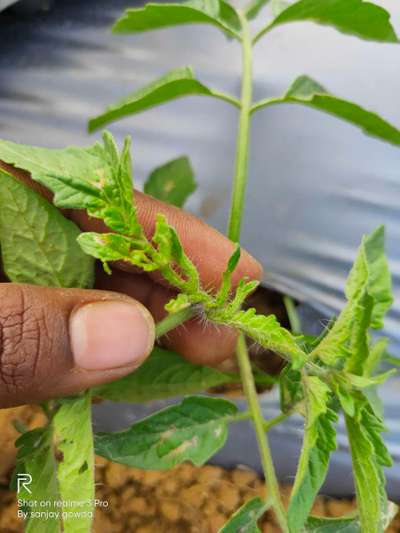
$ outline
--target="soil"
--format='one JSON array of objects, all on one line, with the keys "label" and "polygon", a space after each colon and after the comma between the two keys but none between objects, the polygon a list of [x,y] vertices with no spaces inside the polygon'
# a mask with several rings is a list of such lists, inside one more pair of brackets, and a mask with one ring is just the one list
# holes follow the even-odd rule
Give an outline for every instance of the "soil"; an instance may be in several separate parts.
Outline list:
[{"label": "soil", "polygon": [[[216,533],[233,511],[249,499],[256,496],[265,496],[267,488],[256,473],[248,469],[239,467],[231,471],[215,466],[207,465],[201,468],[196,468],[188,464],[183,464],[170,471],[145,471],[126,467],[97,458],[96,465],[97,498],[108,503],[108,508],[97,508],[93,533]],[[0,493],[0,533],[22,533],[22,525],[16,517],[15,493],[2,489]],[[354,502],[347,500],[337,500],[319,497],[314,505],[313,514],[335,517],[348,513],[354,508]],[[261,532],[266,533],[276,533],[280,531],[270,513],[266,514],[260,522]],[[392,533],[400,533],[400,514],[388,531]],[[287,504],[290,489],[284,486],[281,491]]]}]

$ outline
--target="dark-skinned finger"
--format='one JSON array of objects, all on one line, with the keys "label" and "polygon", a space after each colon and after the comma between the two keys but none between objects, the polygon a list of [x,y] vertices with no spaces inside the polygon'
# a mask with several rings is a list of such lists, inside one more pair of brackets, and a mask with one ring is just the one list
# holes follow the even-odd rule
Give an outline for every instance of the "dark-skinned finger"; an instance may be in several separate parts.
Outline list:
[{"label": "dark-skinned finger", "polygon": [[0,407],[8,407],[26,403],[36,403],[50,398],[72,394],[98,384],[113,380],[131,372],[143,362],[152,349],[154,338],[154,322],[146,308],[142,304],[123,294],[92,290],[50,288],[10,283],[0,283]]}]

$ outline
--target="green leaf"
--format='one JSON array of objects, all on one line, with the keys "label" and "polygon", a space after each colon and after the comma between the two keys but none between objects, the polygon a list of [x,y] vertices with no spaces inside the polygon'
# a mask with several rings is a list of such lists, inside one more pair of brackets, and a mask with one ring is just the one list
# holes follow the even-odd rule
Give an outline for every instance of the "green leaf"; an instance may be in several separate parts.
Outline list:
[{"label": "green leaf", "polygon": [[347,299],[350,300],[357,298],[362,291],[366,290],[374,302],[371,320],[371,327],[378,329],[383,328],[383,319],[386,313],[393,303],[391,275],[385,253],[385,233],[384,226],[380,226],[372,233],[363,237],[361,245],[358,251],[357,257],[346,283],[345,292]]},{"label": "green leaf", "polygon": [[310,516],[306,521],[304,531],[307,533],[360,533],[361,529],[359,517],[355,514],[353,514],[347,517],[331,518]]},{"label": "green leaf", "polygon": [[301,372],[292,369],[291,365],[287,365],[280,374],[279,384],[280,388],[280,404],[282,412],[286,413],[292,410],[297,405],[297,409],[301,409],[300,405],[304,398],[304,392],[301,379]]},{"label": "green leaf", "polygon": [[337,97],[328,93],[322,86],[307,76],[303,75],[296,79],[283,96],[275,98],[269,98],[255,103],[252,108],[252,112],[256,111],[261,108],[284,103],[291,103],[304,105],[327,113],[333,115],[354,125],[360,128],[367,134],[378,138],[389,143],[396,145],[400,145],[400,133],[399,129],[389,123],[373,112],[369,111],[354,103]]},{"label": "green leaf", "polygon": [[110,175],[101,185],[101,200],[106,206],[100,210],[97,206],[93,209],[89,210],[89,214],[103,219],[106,225],[114,231],[131,236],[142,236],[142,229],[137,219],[136,212],[136,208],[133,201],[133,187],[132,166],[130,152],[131,140],[129,136],[125,138],[123,147],[120,156],[114,139],[110,133],[106,132],[103,135],[105,154],[109,159]]},{"label": "green leaf", "polygon": [[346,370],[355,374],[363,375],[366,362],[369,358],[369,343],[368,330],[370,326],[377,328],[382,327],[384,315],[392,303],[390,274],[384,251],[384,227],[380,227],[371,234],[363,238],[355,261],[346,283],[345,293],[349,301],[327,334],[313,351],[312,356],[318,355],[326,364],[334,366],[341,360],[346,360]]},{"label": "green leaf", "polygon": [[168,469],[185,461],[190,461],[197,466],[204,464],[214,453],[224,445],[227,437],[227,425],[229,418],[235,415],[237,411],[236,406],[226,400],[206,397],[188,397],[179,404],[167,408],[154,414],[135,424],[125,431],[114,433],[98,433],[95,438],[95,449],[96,453],[113,461],[144,469]]},{"label": "green leaf", "polygon": [[372,376],[361,376],[353,374],[349,372],[345,373],[346,378],[351,385],[356,388],[361,389],[384,383],[391,375],[397,373],[396,369],[392,369],[383,373]]},{"label": "green leaf", "polygon": [[345,416],[347,432],[349,440],[353,467],[353,473],[355,482],[357,501],[362,531],[366,533],[379,533],[384,531],[389,507],[385,490],[385,480],[383,466],[392,466],[392,460],[384,443],[381,434],[385,429],[382,422],[373,411],[365,397],[359,393],[355,417]]},{"label": "green leaf", "polygon": [[230,98],[210,89],[196,79],[194,76],[193,70],[189,67],[182,67],[170,71],[158,79],[143,87],[108,107],[103,113],[89,120],[88,127],[90,133],[105,125],[125,117],[142,112],[153,107],[184,96],[196,95],[212,96],[226,100]]},{"label": "green leaf", "polygon": [[64,149],[49,149],[29,146],[1,140],[0,145],[0,160],[31,173],[32,179],[40,183],[51,190],[55,194],[54,203],[61,208],[84,208],[98,204],[102,185],[111,176],[111,170],[104,148],[98,143],[88,148],[69,147]]},{"label": "green leaf", "polygon": [[363,374],[366,376],[372,376],[383,360],[384,360],[387,353],[388,339],[383,337],[378,340],[373,345],[369,347],[369,353],[367,358],[364,362],[363,369]]},{"label": "green leaf", "polygon": [[113,25],[113,31],[117,33],[130,33],[147,31],[172,26],[186,24],[210,24],[217,27],[231,36],[237,38],[240,36],[241,28],[240,20],[236,11],[229,3],[222,0],[191,0],[193,1],[178,3],[149,3],[144,6],[139,8],[127,9],[122,17]]},{"label": "green leaf", "polygon": [[260,533],[259,527],[257,526],[257,522],[269,506],[258,497],[251,499],[241,506],[230,518],[219,531],[218,533]]},{"label": "green leaf", "polygon": [[[49,426],[24,433],[15,443],[17,450],[17,474],[28,473],[31,477],[31,481],[26,487],[21,482],[17,499],[29,501],[31,505],[23,506],[22,510],[26,512],[24,532],[29,533],[61,533],[61,527],[60,508],[56,505],[60,498],[56,473],[57,467],[53,446],[51,429]],[[50,513],[45,521],[40,515],[36,515],[35,511],[43,509]]]},{"label": "green leaf", "polygon": [[197,186],[189,159],[185,156],[173,160],[155,169],[149,176],[144,185],[144,192],[162,201],[179,207],[183,206],[189,196],[196,190]]},{"label": "green leaf", "polygon": [[384,358],[385,361],[395,366],[400,366],[400,359],[393,356],[391,356],[387,354]]},{"label": "green leaf", "polygon": [[55,287],[92,287],[94,280],[94,263],[92,258],[83,253],[76,241],[80,232],[78,227],[72,222],[63,217],[59,210],[53,206],[40,195],[3,170],[0,170],[0,232],[1,252],[4,270],[9,280],[13,282],[34,284]]},{"label": "green leaf", "polygon": [[315,498],[325,479],[328,470],[330,454],[336,449],[336,430],[334,426],[338,419],[336,413],[328,406],[330,399],[330,388],[316,376],[308,376],[303,378],[306,414],[305,433],[296,476],[290,499],[288,511],[288,522],[291,533],[301,532],[311,509]]},{"label": "green leaf", "polygon": [[[309,517],[305,525],[305,533],[361,533],[362,530],[359,515],[355,512],[346,516],[335,518],[331,518],[312,516]],[[398,511],[398,507],[394,503],[389,502],[387,510],[382,519],[384,530],[387,528],[395,517]]]},{"label": "green leaf", "polygon": [[[28,473],[33,480],[26,488],[22,485],[17,498],[32,502],[30,506],[25,506],[25,511],[33,511],[33,515],[27,517],[25,531],[29,533],[58,533],[62,531],[66,533],[83,533],[90,530],[94,513],[94,462],[91,416],[91,397],[89,392],[79,397],[60,400],[60,405],[50,423],[45,427],[26,432],[16,442],[17,452],[17,473]],[[47,516],[34,514],[41,511],[52,513]],[[60,502],[64,502],[64,507],[60,506]]]},{"label": "green leaf", "polygon": [[288,7],[290,6],[292,2],[291,1],[281,0],[271,0],[271,8],[273,16],[276,17],[283,11]]},{"label": "green leaf", "polygon": [[78,397],[62,399],[52,422],[53,438],[58,459],[57,466],[57,477],[60,496],[61,500],[68,503],[67,513],[63,519],[63,533],[82,533],[90,531],[94,514],[94,457],[91,412],[91,394],[87,392]]},{"label": "green leaf", "polygon": [[71,147],[64,149],[48,149],[27,146],[0,140],[0,159],[6,162],[31,173],[32,179],[42,184],[54,193],[53,203],[59,208],[68,208],[87,209],[89,215],[103,220],[108,227],[114,231],[137,237],[142,236],[142,231],[137,219],[133,202],[130,152],[130,137],[125,139],[123,150],[120,155],[111,134],[106,132],[103,137],[103,144],[98,143],[88,148]]},{"label": "green leaf", "polygon": [[189,294],[200,294],[201,289],[199,274],[196,267],[184,251],[177,234],[174,228],[168,224],[165,215],[159,213],[156,218],[156,228],[152,240],[157,247],[157,251],[152,254],[152,257],[160,267],[160,272],[172,285]]},{"label": "green leaf", "polygon": [[[215,299],[216,305],[222,305],[229,298],[229,294],[231,290],[231,281],[232,275],[236,267],[239,262],[241,254],[241,250],[239,245],[237,245],[234,252],[229,259],[226,269],[223,273],[222,278],[222,282]],[[239,291],[243,288],[238,287]]]},{"label": "green leaf", "polygon": [[270,0],[251,0],[246,6],[244,11],[245,15],[248,20],[251,20],[257,17],[260,11],[267,5]]},{"label": "green leaf", "polygon": [[182,395],[187,395],[201,392],[209,388],[232,382],[239,382],[238,376],[226,373],[201,365],[192,364],[174,352],[155,347],[147,360],[134,372],[116,381],[93,388],[93,395],[116,402],[131,402],[135,403],[167,398]]},{"label": "green leaf", "polygon": [[282,11],[265,27],[256,35],[255,42],[273,28],[283,24],[300,21],[311,21],[323,25],[331,26],[343,33],[353,35],[366,40],[385,42],[399,42],[390,20],[390,14],[383,8],[375,4],[361,0],[301,0],[290,5]]}]

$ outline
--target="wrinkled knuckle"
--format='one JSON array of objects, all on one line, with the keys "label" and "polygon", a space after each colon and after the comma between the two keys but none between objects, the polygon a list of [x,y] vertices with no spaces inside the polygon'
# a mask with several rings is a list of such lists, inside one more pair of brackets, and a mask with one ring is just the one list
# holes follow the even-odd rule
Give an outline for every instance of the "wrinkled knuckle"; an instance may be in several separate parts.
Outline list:
[{"label": "wrinkled knuckle", "polygon": [[41,351],[44,318],[41,311],[34,304],[30,288],[28,287],[14,285],[5,291],[0,307],[0,382],[8,391],[13,392],[23,389],[35,380]]}]

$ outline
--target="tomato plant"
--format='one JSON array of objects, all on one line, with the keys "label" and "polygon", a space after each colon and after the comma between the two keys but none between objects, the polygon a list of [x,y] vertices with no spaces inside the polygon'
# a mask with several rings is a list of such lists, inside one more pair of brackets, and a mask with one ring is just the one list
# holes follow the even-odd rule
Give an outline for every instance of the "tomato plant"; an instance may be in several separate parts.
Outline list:
[{"label": "tomato plant", "polygon": [[[73,397],[50,401],[43,406],[48,418],[47,426],[23,433],[17,442],[19,451],[16,471],[29,473],[33,480],[29,490],[19,496],[27,501],[26,532],[44,531],[42,517],[29,512],[29,501],[50,502],[53,515],[46,520],[46,531],[90,531],[94,499],[93,464],[94,452],[114,461],[146,469],[166,469],[186,460],[200,466],[225,444],[230,424],[248,418],[254,426],[269,494],[267,500],[256,498],[246,503],[231,518],[220,532],[258,532],[257,519],[271,507],[283,532],[320,531],[361,531],[369,533],[384,531],[397,509],[386,496],[384,470],[392,461],[382,438],[384,419],[369,393],[395,371],[379,372],[379,366],[386,353],[385,340],[373,341],[371,329],[379,330],[392,301],[390,274],[384,251],[384,227],[364,236],[345,286],[346,306],[318,338],[294,334],[280,325],[275,316],[258,315],[255,309],[242,309],[246,299],[259,282],[243,278],[234,291],[230,281],[240,257],[240,235],[248,170],[251,118],[258,110],[281,104],[299,104],[323,111],[351,123],[383,141],[400,146],[400,131],[373,112],[332,94],[310,77],[301,74],[281,96],[253,101],[252,48],[275,27],[297,21],[311,21],[366,40],[394,43],[398,40],[385,9],[361,0],[301,0],[289,3],[271,0],[273,16],[256,34],[252,32],[251,21],[259,15],[267,0],[253,0],[242,10],[222,0],[193,0],[182,3],[153,3],[126,11],[113,27],[116,33],[142,32],[180,24],[210,24],[242,46],[242,84],[240,98],[208,87],[196,78],[190,67],[176,69],[114,104],[89,122],[90,132],[119,119],[187,95],[205,95],[237,107],[239,116],[236,157],[227,235],[237,246],[227,265],[216,294],[203,287],[196,266],[186,254],[175,230],[159,213],[153,237],[146,236],[137,216],[132,186],[130,139],[126,139],[121,152],[110,133],[88,148],[72,147],[56,150],[25,146],[6,141],[0,141],[0,160],[30,172],[33,179],[54,193],[53,206],[6,171],[0,170],[0,236],[4,269],[10,281],[67,287],[91,287],[95,257],[111,275],[109,263],[121,259],[147,272],[158,271],[178,295],[166,305],[167,315],[157,326],[158,338],[194,316],[237,329],[240,333],[236,351],[240,376],[189,363],[175,353],[156,347],[148,360],[133,374]],[[356,514],[337,519],[311,517],[312,504],[325,479],[331,454],[336,449],[336,427],[340,415],[344,417],[350,446],[358,508]],[[296,412],[304,417],[303,443],[288,509],[283,504],[268,441],[268,429]],[[137,402],[188,394],[182,401],[132,425],[121,432],[91,434],[91,396],[117,401]],[[256,379],[248,355],[245,337],[279,354],[287,362],[279,377],[282,414],[275,420],[264,420],[255,387]],[[182,157],[154,170],[144,188],[148,193],[181,206],[196,186],[188,158]],[[248,402],[248,411],[239,413],[235,404],[223,398],[196,395],[212,386],[240,381]],[[108,229],[107,233],[80,233],[77,227],[61,215],[57,208],[85,209],[90,216],[103,220]],[[60,511],[60,501],[71,504]]]}]

